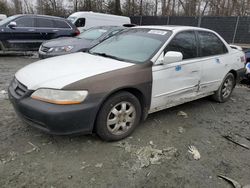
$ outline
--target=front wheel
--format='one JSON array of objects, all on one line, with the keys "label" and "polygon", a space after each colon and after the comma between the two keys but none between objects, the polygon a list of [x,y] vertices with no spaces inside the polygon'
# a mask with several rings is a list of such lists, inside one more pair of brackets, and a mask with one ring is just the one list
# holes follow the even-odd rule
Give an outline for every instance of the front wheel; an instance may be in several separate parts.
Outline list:
[{"label": "front wheel", "polygon": [[131,134],[140,121],[141,113],[141,106],[139,101],[133,94],[123,91],[125,92],[120,92],[110,97],[103,105],[98,115],[96,123],[96,132],[101,139],[108,141],[115,141],[120,140],[126,137]]},{"label": "front wheel", "polygon": [[236,82],[234,75],[232,73],[228,73],[224,79],[220,87],[219,88],[212,97],[213,97],[214,100],[221,103],[226,102],[230,97],[232,93],[235,86],[235,82]]}]

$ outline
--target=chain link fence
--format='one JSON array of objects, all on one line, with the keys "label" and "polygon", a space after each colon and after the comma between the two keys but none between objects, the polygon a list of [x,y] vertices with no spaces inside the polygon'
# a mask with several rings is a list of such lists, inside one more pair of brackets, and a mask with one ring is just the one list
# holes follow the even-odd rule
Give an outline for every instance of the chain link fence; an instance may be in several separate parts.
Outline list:
[{"label": "chain link fence", "polygon": [[142,25],[174,25],[193,26],[207,28],[213,30],[217,32],[229,43],[246,44],[250,44],[250,17],[209,17],[211,16],[203,17],[194,17],[166,16],[133,16],[135,17],[131,17],[131,21],[133,24]]}]

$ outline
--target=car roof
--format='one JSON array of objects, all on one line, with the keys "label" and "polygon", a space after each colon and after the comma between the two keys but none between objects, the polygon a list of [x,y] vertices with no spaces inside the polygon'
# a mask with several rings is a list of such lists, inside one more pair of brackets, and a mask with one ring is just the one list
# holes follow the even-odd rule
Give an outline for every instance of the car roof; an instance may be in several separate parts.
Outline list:
[{"label": "car roof", "polygon": [[19,15],[14,15],[18,17],[32,16],[39,17],[50,18],[57,19],[66,20],[66,18],[59,17],[46,15],[34,14],[17,14]]},{"label": "car roof", "polygon": [[148,26],[137,26],[133,28],[144,28],[153,29],[168,30],[177,32],[187,30],[200,30],[214,32],[211,30],[207,29],[198,27],[186,26],[170,25],[153,25]]}]

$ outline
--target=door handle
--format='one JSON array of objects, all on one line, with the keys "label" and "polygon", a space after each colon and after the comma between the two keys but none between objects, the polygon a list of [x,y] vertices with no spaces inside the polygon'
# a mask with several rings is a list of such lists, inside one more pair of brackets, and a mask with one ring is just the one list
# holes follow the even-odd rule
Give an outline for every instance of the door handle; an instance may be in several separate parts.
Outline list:
[{"label": "door handle", "polygon": [[53,30],[53,32],[56,32],[60,30],[58,30]]},{"label": "door handle", "polygon": [[191,73],[195,73],[200,72],[198,70],[195,70],[191,71]]},{"label": "door handle", "polygon": [[30,29],[27,31],[35,31],[35,29]]}]

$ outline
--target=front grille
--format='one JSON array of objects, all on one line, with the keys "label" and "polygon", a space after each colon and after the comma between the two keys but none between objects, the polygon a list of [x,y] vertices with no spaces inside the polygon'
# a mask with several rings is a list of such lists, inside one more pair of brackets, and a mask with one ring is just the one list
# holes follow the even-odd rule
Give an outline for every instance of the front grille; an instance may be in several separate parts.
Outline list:
[{"label": "front grille", "polygon": [[19,98],[23,97],[28,91],[27,87],[21,83],[16,79],[14,78],[11,84],[11,86],[16,96]]},{"label": "front grille", "polygon": [[41,51],[46,53],[49,52],[50,48],[49,47],[41,46],[41,50],[40,48]]}]

